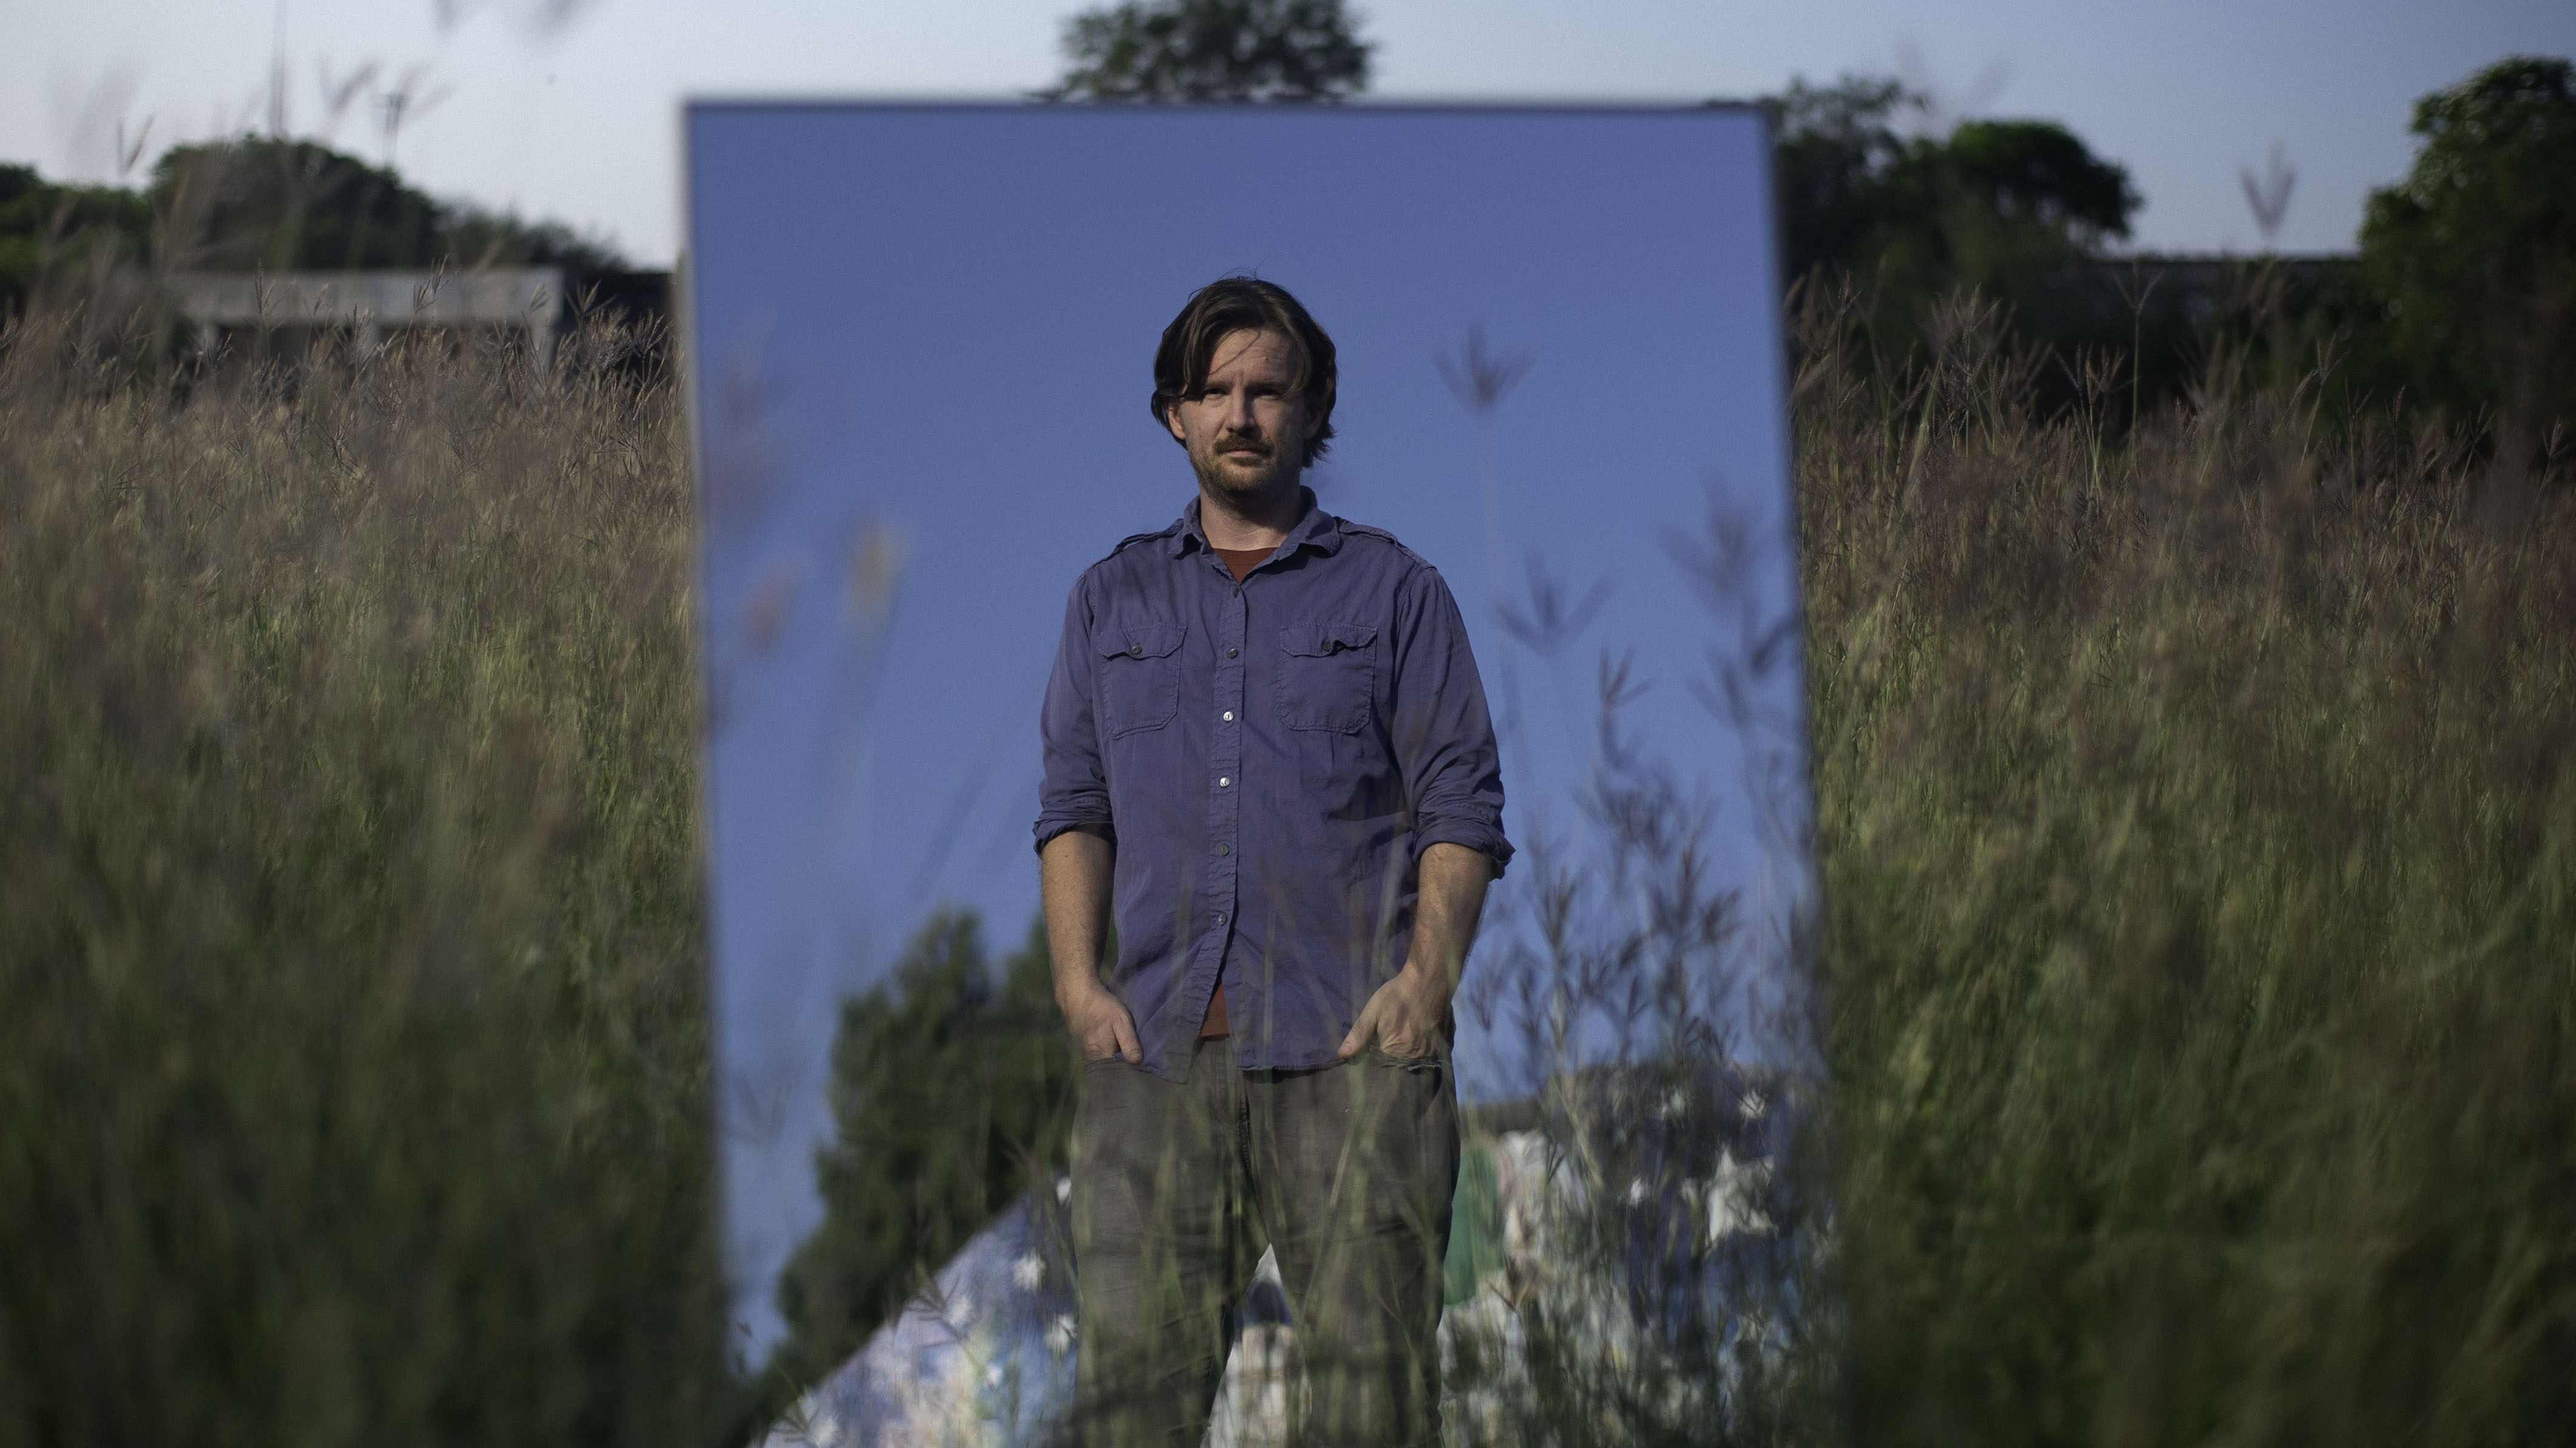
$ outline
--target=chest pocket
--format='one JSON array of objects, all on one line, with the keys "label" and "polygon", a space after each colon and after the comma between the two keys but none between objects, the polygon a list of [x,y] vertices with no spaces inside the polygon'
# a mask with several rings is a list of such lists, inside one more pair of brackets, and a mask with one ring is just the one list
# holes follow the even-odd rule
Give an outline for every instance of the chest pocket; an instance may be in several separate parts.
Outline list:
[{"label": "chest pocket", "polygon": [[1177,715],[1179,662],[1175,655],[1187,632],[1181,624],[1146,623],[1102,627],[1095,631],[1094,645],[1100,657],[1097,673],[1102,731],[1109,738],[1165,726]]},{"label": "chest pocket", "polygon": [[1277,679],[1277,707],[1282,723],[1290,728],[1355,734],[1366,726],[1371,714],[1375,671],[1373,646],[1378,630],[1372,625],[1349,623],[1309,623],[1281,630]]}]

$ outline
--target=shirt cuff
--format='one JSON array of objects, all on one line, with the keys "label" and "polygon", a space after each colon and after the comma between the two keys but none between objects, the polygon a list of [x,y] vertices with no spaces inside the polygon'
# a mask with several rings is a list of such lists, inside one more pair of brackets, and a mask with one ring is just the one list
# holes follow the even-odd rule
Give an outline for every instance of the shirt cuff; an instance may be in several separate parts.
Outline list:
[{"label": "shirt cuff", "polygon": [[1113,826],[1108,819],[1056,819],[1040,819],[1035,826],[1035,849],[1042,853],[1046,845],[1060,835],[1071,832],[1086,833],[1114,845],[1117,837]]},{"label": "shirt cuff", "polygon": [[1501,877],[1516,852],[1496,821],[1470,818],[1451,818],[1418,826],[1412,844],[1412,855],[1416,863],[1431,844],[1452,843],[1483,853],[1492,861],[1496,879]]}]

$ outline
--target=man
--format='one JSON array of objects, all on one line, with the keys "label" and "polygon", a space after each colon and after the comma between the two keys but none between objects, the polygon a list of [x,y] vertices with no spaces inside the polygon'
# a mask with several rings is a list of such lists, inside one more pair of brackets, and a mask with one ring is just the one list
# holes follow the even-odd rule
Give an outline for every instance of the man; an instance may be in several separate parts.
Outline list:
[{"label": "man", "polygon": [[[1072,1199],[1080,1312],[1076,1430],[1087,1443],[1199,1445],[1221,1380],[1228,1314],[1266,1243],[1275,1250],[1297,1330],[1305,1389],[1291,1398],[1298,1438],[1343,1447],[1437,1441],[1440,1276],[1458,1160],[1448,1009],[1490,879],[1508,863],[1496,742],[1460,615],[1438,572],[1387,534],[1325,513],[1299,478],[1332,437],[1334,346],[1293,297],[1269,282],[1229,277],[1198,292],[1165,332],[1154,363],[1153,415],[1187,451],[1199,493],[1170,528],[1128,538],[1075,584],[1042,714],[1044,774],[1037,836],[1057,998],[1085,1063],[1085,1095],[1075,1130]],[[1100,955],[1113,904],[1118,953],[1104,971]]]}]

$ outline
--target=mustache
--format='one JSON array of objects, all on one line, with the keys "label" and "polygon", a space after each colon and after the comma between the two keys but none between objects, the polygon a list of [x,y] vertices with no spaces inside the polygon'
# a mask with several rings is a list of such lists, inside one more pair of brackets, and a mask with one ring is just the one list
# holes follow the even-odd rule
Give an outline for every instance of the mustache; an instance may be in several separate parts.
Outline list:
[{"label": "mustache", "polygon": [[1216,437],[1212,449],[1219,452],[1238,450],[1249,450],[1265,457],[1275,450],[1267,440],[1256,434],[1229,432]]}]

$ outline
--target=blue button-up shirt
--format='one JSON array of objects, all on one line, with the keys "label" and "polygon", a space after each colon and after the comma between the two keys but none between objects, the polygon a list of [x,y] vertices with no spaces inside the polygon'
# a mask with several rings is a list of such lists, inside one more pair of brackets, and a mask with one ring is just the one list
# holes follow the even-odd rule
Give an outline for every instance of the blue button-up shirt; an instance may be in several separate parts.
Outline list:
[{"label": "blue button-up shirt", "polygon": [[1118,949],[1108,982],[1135,1020],[1147,1070],[1182,1078],[1213,990],[1223,980],[1236,1063],[1243,1069],[1307,1069],[1335,1063],[1340,1042],[1373,992],[1401,968],[1413,921],[1419,854],[1432,843],[1454,842],[1508,863],[1497,745],[1462,618],[1439,573],[1386,532],[1341,520],[1314,506],[1309,491],[1304,519],[1239,585],[1201,531],[1196,499],[1169,529],[1129,538],[1075,583],[1042,712],[1043,775],[1037,845],[1075,828],[1105,834],[1115,845],[1113,907]]}]

